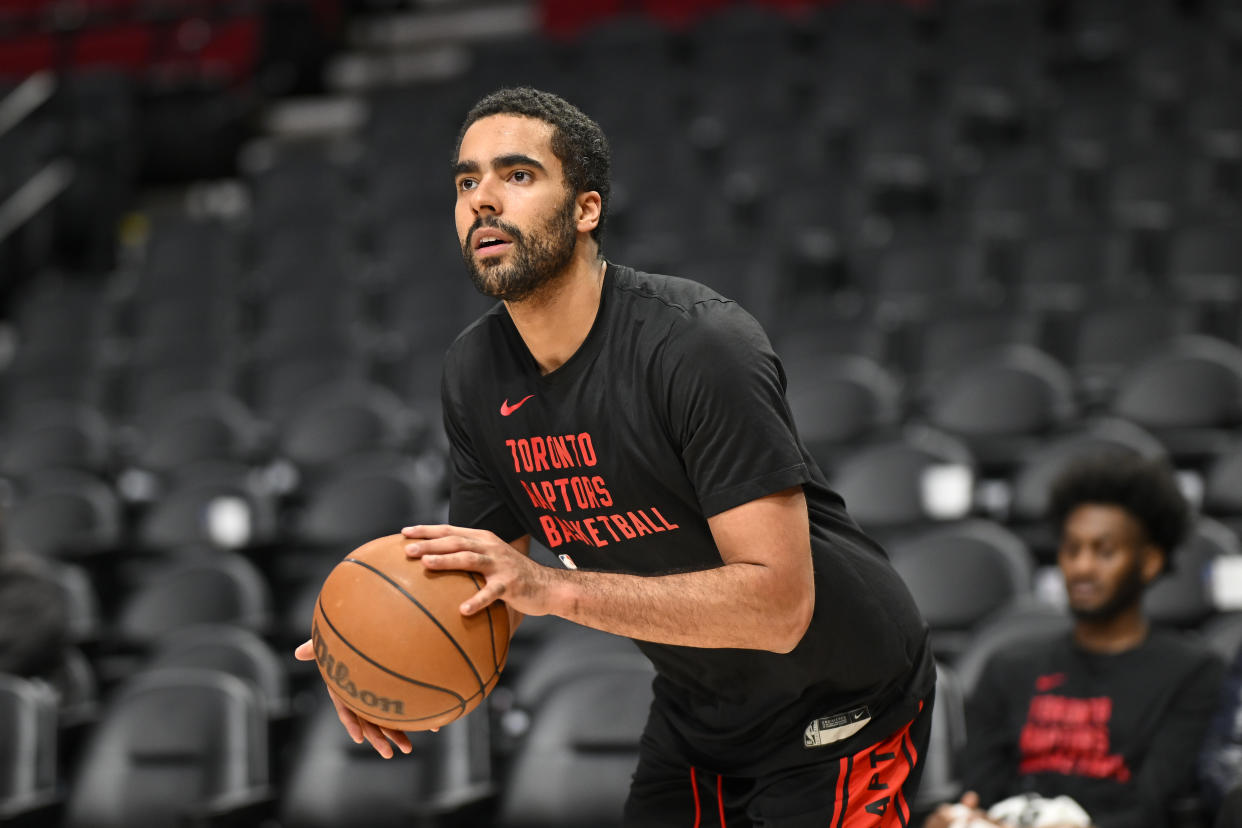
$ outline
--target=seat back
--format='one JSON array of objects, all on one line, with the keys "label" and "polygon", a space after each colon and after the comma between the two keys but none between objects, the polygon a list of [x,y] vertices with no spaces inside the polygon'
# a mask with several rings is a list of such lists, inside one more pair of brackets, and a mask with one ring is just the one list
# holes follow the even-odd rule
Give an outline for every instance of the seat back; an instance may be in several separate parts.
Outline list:
[{"label": "seat back", "polygon": [[266,630],[271,623],[272,599],[264,576],[247,560],[232,553],[219,552],[207,557],[175,564],[152,578],[124,600],[117,624],[117,633],[123,640],[140,645],[148,645],[175,629],[206,623],[229,623],[255,630]]},{"label": "seat back", "polygon": [[71,788],[65,823],[72,828],[107,828],[140,825],[152,828],[179,828],[189,813],[208,808],[210,803],[243,798],[266,788],[268,781],[267,725],[258,692],[240,679],[215,671],[191,669],[166,669],[141,674],[119,692],[86,743]]},{"label": "seat back", "polygon": [[260,636],[251,630],[229,624],[208,623],[179,629],[162,638],[155,653],[144,669],[151,670],[170,668],[195,668],[217,670],[248,681],[258,690],[269,716],[283,716],[289,705],[289,677],[286,665]]},{"label": "seat back", "polygon": [[37,681],[0,673],[0,820],[28,812],[54,799],[57,781],[57,704],[55,693],[46,685]]},{"label": "seat back", "polygon": [[625,668],[600,670],[581,674],[559,685],[540,708],[525,742],[514,760],[502,797],[498,825],[508,828],[619,828],[632,774],[637,764],[639,743],[652,697],[650,670]]},{"label": "seat back", "polygon": [[280,823],[287,828],[331,828],[364,822],[370,828],[404,828],[413,824],[432,826],[475,826],[487,823],[479,812],[492,804],[494,789],[490,760],[490,721],[486,704],[435,733],[425,731],[410,733],[413,750],[409,755],[398,754],[386,762],[366,743],[355,745],[344,731],[332,705],[324,701],[310,717],[283,788]]},{"label": "seat back", "polygon": [[1021,539],[1000,525],[983,519],[926,530],[896,543],[889,550],[893,565],[911,591],[932,632],[933,646],[940,656],[950,658],[964,647],[972,629],[1011,600],[1031,594],[1034,564]]}]

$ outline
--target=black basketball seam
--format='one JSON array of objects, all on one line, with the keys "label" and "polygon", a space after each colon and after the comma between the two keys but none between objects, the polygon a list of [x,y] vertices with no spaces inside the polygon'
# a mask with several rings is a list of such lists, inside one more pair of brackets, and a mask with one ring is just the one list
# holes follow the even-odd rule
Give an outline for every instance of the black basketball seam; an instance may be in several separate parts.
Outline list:
[{"label": "black basketball seam", "polygon": [[317,602],[317,608],[324,621],[341,642],[360,657],[375,667],[403,681],[432,690],[439,691],[452,696],[458,700],[457,704],[440,713],[427,716],[404,718],[377,715],[367,710],[368,718],[380,719],[397,722],[415,722],[439,717],[455,708],[463,711],[471,699],[475,698],[476,693],[467,698],[462,696],[450,688],[423,682],[399,673],[378,663],[354,646],[340,631],[331,620],[324,609],[321,602]]},{"label": "black basketball seam", "polygon": [[457,640],[421,602],[387,574],[364,561],[350,557],[344,561],[354,563],[371,571],[383,579],[407,598],[436,625],[459,653],[474,675],[479,684],[480,692],[486,694],[486,683],[471,659]]},{"label": "black basketball seam", "polygon": [[[488,607],[487,620],[489,628],[490,638],[490,642],[493,658],[493,667],[494,671],[500,670],[500,660],[497,653],[496,644],[496,632],[491,611],[491,607]],[[475,585],[477,589],[481,589],[485,585],[478,582],[476,573],[467,572],[467,574]],[[500,609],[507,612],[503,605]]]}]

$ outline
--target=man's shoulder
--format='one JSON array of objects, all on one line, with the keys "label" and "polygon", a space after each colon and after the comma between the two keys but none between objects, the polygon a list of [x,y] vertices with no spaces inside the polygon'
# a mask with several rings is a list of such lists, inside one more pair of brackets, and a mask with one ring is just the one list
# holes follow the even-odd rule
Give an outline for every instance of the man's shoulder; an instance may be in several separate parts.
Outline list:
[{"label": "man's shoulder", "polygon": [[507,313],[502,302],[497,302],[468,325],[457,335],[446,350],[446,359],[460,359],[482,351],[486,352],[493,347],[493,338],[499,333],[501,320]]},{"label": "man's shoulder", "polygon": [[1072,649],[1069,635],[1064,632],[1044,631],[1030,634],[1010,641],[987,657],[983,672],[991,676],[991,681],[1003,683],[1014,682],[1023,686],[1028,685],[1033,677],[1051,671],[1063,669],[1066,658]]},{"label": "man's shoulder", "polygon": [[663,274],[649,273],[622,266],[617,266],[613,285],[619,316],[643,321],[643,332],[652,334],[663,348],[673,347],[696,353],[704,351],[724,355],[734,348],[766,343],[766,335],[757,321],[736,302],[708,286],[690,279]]},{"label": "man's shoulder", "polygon": [[671,275],[646,272],[622,265],[613,265],[615,274],[613,287],[620,300],[648,313],[669,315],[682,318],[690,318],[708,315],[717,310],[736,310],[736,302],[722,295],[710,287],[694,280]]},{"label": "man's shoulder", "polygon": [[1143,649],[1153,662],[1172,667],[1181,667],[1185,669],[1196,670],[1206,666],[1218,666],[1223,668],[1223,662],[1220,657],[1200,635],[1164,628],[1153,628]]}]

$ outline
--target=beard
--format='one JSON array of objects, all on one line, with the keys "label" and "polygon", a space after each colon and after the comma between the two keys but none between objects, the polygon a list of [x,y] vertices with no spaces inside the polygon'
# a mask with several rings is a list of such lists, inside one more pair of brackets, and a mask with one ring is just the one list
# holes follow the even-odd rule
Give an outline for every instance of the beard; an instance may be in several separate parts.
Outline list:
[{"label": "beard", "polygon": [[[552,215],[537,232],[528,235],[512,225],[491,216],[478,216],[462,242],[462,254],[473,284],[478,291],[487,296],[509,302],[515,302],[530,298],[561,275],[572,260],[577,240],[577,231],[574,219],[575,198],[571,193],[557,212]],[[481,262],[475,257],[472,242],[475,231],[483,228],[495,228],[512,238],[513,245],[509,264],[487,258]]]},{"label": "beard", "polygon": [[1076,620],[1090,622],[1106,622],[1131,609],[1140,602],[1147,585],[1144,581],[1140,565],[1136,562],[1132,568],[1126,572],[1117,585],[1115,591],[1098,606],[1087,608],[1077,608],[1071,603],[1069,608]]}]

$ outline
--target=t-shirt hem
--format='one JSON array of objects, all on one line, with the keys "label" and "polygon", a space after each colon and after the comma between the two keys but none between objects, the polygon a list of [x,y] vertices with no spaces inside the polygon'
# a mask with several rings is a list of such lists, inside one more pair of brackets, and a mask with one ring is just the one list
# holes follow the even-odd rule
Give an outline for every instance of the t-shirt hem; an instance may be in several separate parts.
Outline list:
[{"label": "t-shirt hem", "polygon": [[805,463],[798,463],[741,483],[700,498],[701,506],[706,517],[710,517],[761,497],[810,481],[810,475]]}]

